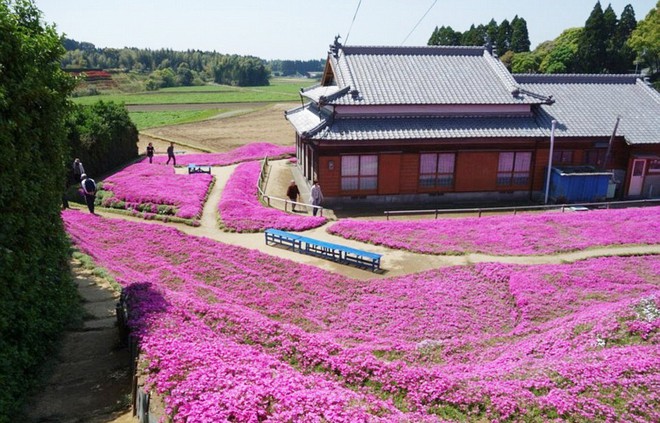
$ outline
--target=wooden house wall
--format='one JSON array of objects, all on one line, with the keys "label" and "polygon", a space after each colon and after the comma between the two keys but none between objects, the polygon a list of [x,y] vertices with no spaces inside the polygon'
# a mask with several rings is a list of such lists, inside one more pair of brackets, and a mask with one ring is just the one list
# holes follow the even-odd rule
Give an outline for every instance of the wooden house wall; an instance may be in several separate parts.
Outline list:
[{"label": "wooden house wall", "polygon": [[[347,146],[341,147],[334,146],[318,149],[319,181],[323,189],[324,195],[331,197],[363,195],[377,195],[418,194],[438,192],[453,192],[460,193],[477,192],[542,191],[545,183],[549,152],[549,139],[512,139],[508,140],[474,139],[452,143],[442,140],[436,144],[411,142],[404,144],[385,143],[378,145],[361,146],[359,149]],[[367,192],[341,192],[341,158],[342,154],[379,154],[379,166],[378,189]],[[424,152],[452,152],[456,154],[454,186],[430,189],[419,187],[419,155]],[[532,152],[532,166],[530,170],[530,182],[525,186],[497,186],[497,176],[499,153],[505,151]],[[572,150],[572,165],[583,165],[587,151],[606,146],[608,140],[598,139],[564,139],[556,140],[555,150]],[[612,148],[610,159],[610,168],[627,169],[631,153],[630,148],[622,138],[618,138]],[[655,151],[660,149],[659,145],[651,149]]]}]

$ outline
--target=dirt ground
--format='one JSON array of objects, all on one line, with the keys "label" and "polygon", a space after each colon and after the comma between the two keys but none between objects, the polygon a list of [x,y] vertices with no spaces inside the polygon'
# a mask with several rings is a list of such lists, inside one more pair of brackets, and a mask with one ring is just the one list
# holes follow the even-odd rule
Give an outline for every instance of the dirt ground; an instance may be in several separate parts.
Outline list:
[{"label": "dirt ground", "polygon": [[213,118],[200,122],[154,128],[142,131],[140,135],[139,152],[145,152],[148,142],[152,142],[157,153],[164,153],[170,142],[174,142],[177,151],[196,152],[202,151],[215,152],[224,152],[232,150],[243,145],[255,142],[267,142],[279,145],[293,145],[295,141],[295,132],[291,124],[285,119],[284,112],[299,105],[298,103],[248,104],[233,103],[228,106],[221,106],[230,110]]}]

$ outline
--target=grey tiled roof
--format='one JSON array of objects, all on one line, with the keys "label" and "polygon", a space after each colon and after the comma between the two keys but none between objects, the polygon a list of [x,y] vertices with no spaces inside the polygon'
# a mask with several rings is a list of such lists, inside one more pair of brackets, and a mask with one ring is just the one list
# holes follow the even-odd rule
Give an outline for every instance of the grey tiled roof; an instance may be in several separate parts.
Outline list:
[{"label": "grey tiled roof", "polygon": [[335,54],[331,54],[328,59],[335,75],[335,81],[338,89],[350,88],[350,93],[334,97],[327,103],[339,105],[377,105],[476,104],[541,104],[545,99],[519,91],[517,83],[499,60],[493,57],[482,47],[367,47],[343,46]]},{"label": "grey tiled roof", "polygon": [[539,128],[533,117],[439,117],[435,118],[423,117],[357,118],[341,118],[330,122],[328,117],[320,116],[318,110],[312,107],[301,107],[287,112],[287,118],[300,134],[305,133],[307,137],[317,140],[338,141],[393,140],[468,138],[489,138],[544,137],[546,132]]},{"label": "grey tiled roof", "polygon": [[550,126],[553,119],[557,120],[558,124],[555,136],[598,137],[610,137],[614,128],[617,116],[621,116],[617,134],[624,137],[629,144],[660,144],[660,94],[642,81],[633,76],[623,75],[513,75],[523,88],[546,95],[552,95],[556,102],[550,106],[542,105],[537,114],[538,124],[547,130]]}]

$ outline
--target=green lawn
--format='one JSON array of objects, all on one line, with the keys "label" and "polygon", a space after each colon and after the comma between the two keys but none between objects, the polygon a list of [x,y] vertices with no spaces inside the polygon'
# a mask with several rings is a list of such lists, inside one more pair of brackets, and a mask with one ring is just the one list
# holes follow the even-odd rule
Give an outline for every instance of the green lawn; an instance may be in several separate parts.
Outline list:
[{"label": "green lawn", "polygon": [[93,104],[100,100],[131,105],[158,104],[182,104],[250,102],[275,102],[282,101],[287,102],[299,100],[299,88],[314,85],[317,81],[304,79],[296,79],[276,78],[271,81],[271,86],[255,87],[240,87],[217,85],[209,85],[201,86],[168,88],[150,92],[119,94],[111,94],[73,98],[74,102],[80,104]]},{"label": "green lawn", "polygon": [[190,111],[186,110],[176,111],[160,111],[138,112],[129,112],[129,116],[139,130],[141,130],[168,125],[196,122],[215,116],[226,111],[223,109],[210,109],[206,110],[196,110]]}]

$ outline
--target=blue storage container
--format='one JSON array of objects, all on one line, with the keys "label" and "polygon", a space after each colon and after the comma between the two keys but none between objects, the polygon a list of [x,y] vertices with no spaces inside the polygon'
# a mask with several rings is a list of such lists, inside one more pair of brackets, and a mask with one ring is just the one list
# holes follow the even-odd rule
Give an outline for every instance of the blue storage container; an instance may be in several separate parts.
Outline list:
[{"label": "blue storage container", "polygon": [[565,203],[588,202],[602,201],[607,198],[609,181],[613,178],[612,172],[599,171],[591,166],[567,166],[563,167],[552,167],[550,182],[550,198],[557,203]]}]

